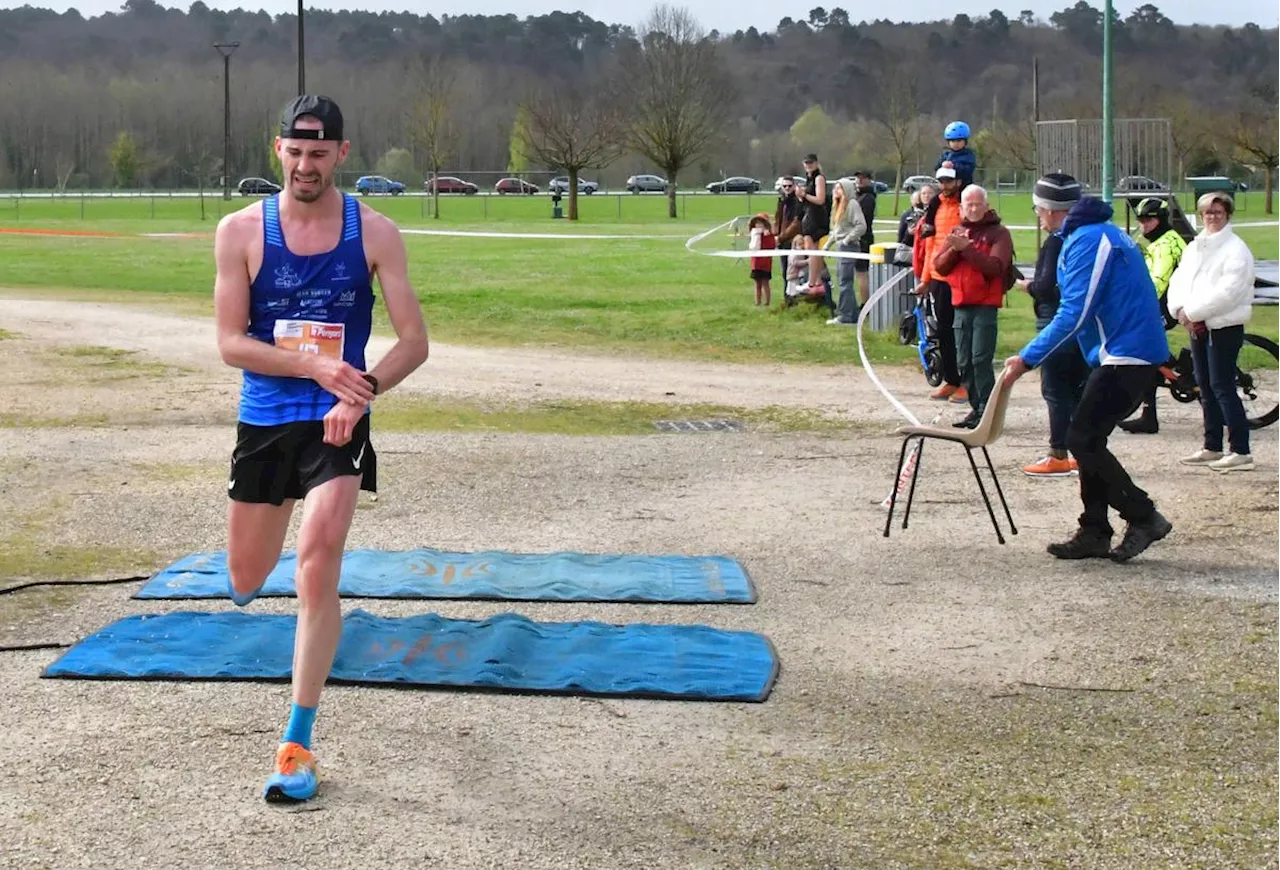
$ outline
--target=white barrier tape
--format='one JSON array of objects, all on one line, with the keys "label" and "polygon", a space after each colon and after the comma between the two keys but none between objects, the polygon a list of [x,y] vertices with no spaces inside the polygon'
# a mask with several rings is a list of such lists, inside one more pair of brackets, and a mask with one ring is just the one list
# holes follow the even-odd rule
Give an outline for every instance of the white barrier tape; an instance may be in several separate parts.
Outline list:
[{"label": "white barrier tape", "polygon": [[702,255],[738,259],[765,258],[777,258],[795,256],[803,257],[818,256],[824,259],[840,259],[873,260],[870,254],[856,252],[842,252],[832,249],[779,248],[764,250],[728,250],[706,251],[696,250],[695,244],[732,225],[740,218],[735,218],[687,239],[684,245],[688,251]]},{"label": "white barrier tape", "polygon": [[401,228],[400,233],[405,234],[436,236],[526,239],[608,240],[660,240],[664,239],[678,240],[681,236],[673,235],[595,234],[506,232],[487,231],[435,230]]},{"label": "white barrier tape", "polygon": [[[875,373],[867,357],[863,337],[863,328],[868,313],[875,304],[888,293],[894,291],[900,283],[915,276],[911,270],[905,269],[876,290],[862,307],[856,330],[856,339],[862,366],[875,386],[895,408],[913,425],[919,425],[919,419],[886,388]],[[777,256],[790,255],[805,256],[816,254],[825,258],[832,257],[871,260],[870,254],[846,253],[830,251],[775,250],[761,251],[700,251],[696,249],[697,243],[730,226],[738,219],[733,219],[687,239],[685,246],[690,252],[706,256],[717,256],[739,258],[761,256]]]},{"label": "white barrier tape", "polygon": [[895,276],[876,290],[862,307],[856,329],[856,336],[861,364],[871,381],[892,405],[913,425],[919,425],[920,420],[886,388],[875,373],[866,353],[863,338],[863,329],[868,313],[878,301],[888,293],[896,289],[899,283],[910,277],[914,278],[913,272],[908,269]]}]

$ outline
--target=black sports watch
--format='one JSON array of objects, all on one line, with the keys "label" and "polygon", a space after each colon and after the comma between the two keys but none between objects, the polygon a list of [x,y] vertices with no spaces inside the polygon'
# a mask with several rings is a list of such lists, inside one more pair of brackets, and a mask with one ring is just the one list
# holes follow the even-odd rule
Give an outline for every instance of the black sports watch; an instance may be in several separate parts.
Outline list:
[{"label": "black sports watch", "polygon": [[370,385],[375,396],[379,394],[379,382],[375,376],[366,373],[362,375],[363,379]]}]

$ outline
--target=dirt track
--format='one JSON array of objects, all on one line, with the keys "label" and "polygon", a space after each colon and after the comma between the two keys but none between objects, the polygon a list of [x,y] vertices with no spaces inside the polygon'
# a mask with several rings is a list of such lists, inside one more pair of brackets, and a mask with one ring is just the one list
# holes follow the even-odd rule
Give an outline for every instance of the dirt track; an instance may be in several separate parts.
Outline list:
[{"label": "dirt track", "polygon": [[[368,611],[477,617],[512,609],[534,618],[701,623],[764,632],[779,650],[783,675],[765,705],[575,699],[336,688],[325,694],[316,734],[325,781],[319,801],[298,814],[267,807],[256,798],[288,706],[284,687],[252,684],[97,683],[38,680],[51,651],[1,655],[0,867],[780,867],[1255,867],[1275,856],[1277,488],[1275,427],[1257,434],[1253,475],[1221,476],[1179,468],[1174,459],[1198,446],[1198,412],[1163,401],[1161,436],[1117,438],[1117,451],[1175,524],[1175,534],[1130,565],[1055,563],[1042,548],[1068,531],[1078,510],[1074,480],[1030,481],[1016,469],[1040,455],[1045,417],[1034,376],[1018,383],[1005,439],[992,449],[1021,534],[999,547],[960,451],[930,445],[911,527],[884,540],[881,508],[896,456],[895,415],[856,368],[753,367],[442,347],[403,389],[485,401],[554,397],[813,408],[865,421],[884,435],[741,433],[594,438],[473,433],[377,434],[383,492],[358,512],[351,547],[725,553],[744,562],[762,594],[752,607],[361,602]],[[60,577],[145,573],[182,554],[224,545],[224,481],[238,378],[215,358],[209,321],[110,305],[25,299],[0,295],[0,362],[0,517],[0,585],[64,565]],[[0,598],[0,644],[74,639],[128,613],[229,607],[130,601],[131,586],[22,592]],[[880,374],[922,416],[937,414],[918,375],[895,369]],[[265,601],[253,607],[288,613],[288,601]]]}]

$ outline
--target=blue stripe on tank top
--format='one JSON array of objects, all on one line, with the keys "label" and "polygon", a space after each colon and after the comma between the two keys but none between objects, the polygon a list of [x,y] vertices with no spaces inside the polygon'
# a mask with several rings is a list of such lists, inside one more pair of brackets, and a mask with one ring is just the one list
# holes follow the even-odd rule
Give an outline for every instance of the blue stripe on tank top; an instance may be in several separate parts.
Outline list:
[{"label": "blue stripe on tank top", "polygon": [[284,247],[284,242],[279,220],[279,214],[278,195],[273,195],[264,200],[263,207],[265,238],[268,243],[276,247]]}]

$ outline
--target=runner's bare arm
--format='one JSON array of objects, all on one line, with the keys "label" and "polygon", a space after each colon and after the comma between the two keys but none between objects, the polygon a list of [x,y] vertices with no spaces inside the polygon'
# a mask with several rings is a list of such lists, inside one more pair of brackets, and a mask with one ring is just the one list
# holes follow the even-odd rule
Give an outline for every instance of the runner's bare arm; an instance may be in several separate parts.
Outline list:
[{"label": "runner's bare arm", "polygon": [[407,270],[407,256],[402,236],[393,221],[364,206],[362,222],[365,232],[365,242],[397,340],[370,372],[378,381],[380,393],[398,384],[429,357],[428,336],[419,301],[409,281]]},{"label": "runner's bare arm", "polygon": [[216,274],[214,292],[215,319],[218,348],[221,358],[230,366],[270,376],[310,378],[342,400],[364,406],[372,399],[372,390],[359,371],[341,360],[283,348],[253,338],[247,334],[250,312],[250,280],[247,255],[249,235],[258,226],[246,211],[225,216],[219,223],[215,236]]}]

